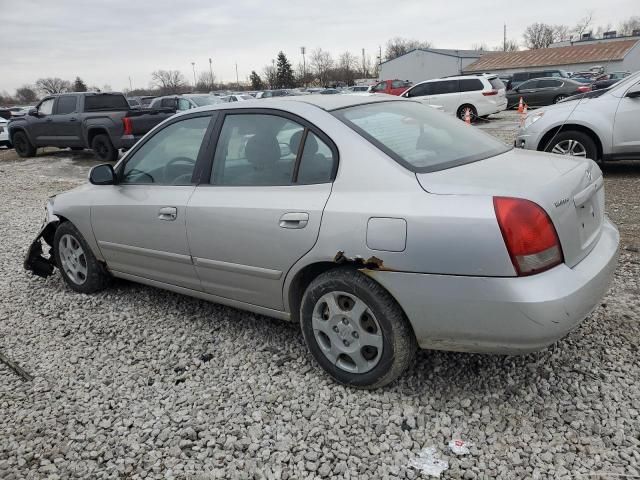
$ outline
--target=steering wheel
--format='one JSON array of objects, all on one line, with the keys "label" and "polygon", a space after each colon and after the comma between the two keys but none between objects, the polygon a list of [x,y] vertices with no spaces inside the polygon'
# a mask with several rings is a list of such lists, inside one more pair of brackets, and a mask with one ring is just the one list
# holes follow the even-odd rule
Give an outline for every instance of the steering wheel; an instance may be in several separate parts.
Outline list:
[{"label": "steering wheel", "polygon": [[154,179],[153,176],[148,173],[141,170],[135,168],[128,171],[125,178],[128,180],[131,177],[141,176],[145,176],[149,178],[150,179],[150,183],[154,183]]},{"label": "steering wheel", "polygon": [[172,180],[171,184],[175,185],[178,184],[178,181],[190,180],[192,176],[196,161],[188,157],[181,156],[172,159],[164,166],[163,173],[163,177],[166,179],[172,177],[171,169],[178,164],[186,164],[192,167],[189,173],[182,174]]}]

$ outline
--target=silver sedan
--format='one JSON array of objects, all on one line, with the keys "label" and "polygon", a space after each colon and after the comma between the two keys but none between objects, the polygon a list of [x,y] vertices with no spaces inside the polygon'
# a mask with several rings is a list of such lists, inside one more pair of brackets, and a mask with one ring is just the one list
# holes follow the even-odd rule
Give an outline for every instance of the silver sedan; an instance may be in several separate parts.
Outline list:
[{"label": "silver sedan", "polygon": [[105,288],[114,276],[298,323],[312,355],[325,371],[340,383],[372,389],[395,380],[410,364],[417,348],[480,352],[528,352],[546,347],[577,326],[596,306],[607,289],[617,262],[619,234],[604,212],[603,176],[592,160],[511,149],[482,132],[420,103],[395,97],[334,95],[311,95],[203,107],[174,116],[152,130],[114,166],[107,164],[92,168],[89,184],[49,199],[44,227],[28,251],[24,268],[45,277],[57,267],[70,289],[89,294]]}]

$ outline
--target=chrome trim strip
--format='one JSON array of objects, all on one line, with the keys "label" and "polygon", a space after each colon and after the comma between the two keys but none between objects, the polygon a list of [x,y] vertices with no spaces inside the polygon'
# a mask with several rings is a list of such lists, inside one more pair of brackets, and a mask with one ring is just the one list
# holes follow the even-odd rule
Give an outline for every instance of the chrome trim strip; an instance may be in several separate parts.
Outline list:
[{"label": "chrome trim strip", "polygon": [[282,271],[275,270],[252,266],[227,262],[215,260],[193,257],[193,261],[196,266],[217,270],[221,270],[246,275],[276,280],[280,279],[282,275]]},{"label": "chrome trim strip", "polygon": [[192,264],[192,256],[161,251],[126,245],[104,241],[98,241],[98,245],[102,248],[108,250],[121,252],[130,254],[141,255],[149,257],[162,259],[185,264]]}]

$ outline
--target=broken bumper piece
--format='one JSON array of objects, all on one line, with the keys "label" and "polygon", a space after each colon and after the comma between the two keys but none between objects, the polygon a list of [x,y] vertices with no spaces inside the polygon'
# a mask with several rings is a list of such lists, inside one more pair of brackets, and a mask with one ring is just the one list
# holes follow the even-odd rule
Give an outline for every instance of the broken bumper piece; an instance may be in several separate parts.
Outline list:
[{"label": "broken bumper piece", "polygon": [[36,275],[45,278],[52,274],[55,266],[54,260],[52,254],[47,257],[44,256],[42,241],[44,239],[48,244],[51,236],[51,240],[55,229],[54,223],[48,223],[43,228],[30,246],[25,259],[24,264],[25,270],[33,272]]}]

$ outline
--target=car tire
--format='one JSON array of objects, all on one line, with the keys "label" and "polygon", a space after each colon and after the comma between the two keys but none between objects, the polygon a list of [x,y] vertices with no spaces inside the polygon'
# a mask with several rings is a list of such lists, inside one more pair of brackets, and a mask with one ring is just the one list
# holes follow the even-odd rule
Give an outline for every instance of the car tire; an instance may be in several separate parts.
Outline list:
[{"label": "car tire", "polygon": [[67,221],[59,225],[54,236],[54,256],[56,264],[60,271],[64,281],[74,291],[87,294],[97,292],[106,288],[111,280],[111,276],[103,265],[97,260],[89,246],[81,234],[73,224]]},{"label": "car tire", "polygon": [[301,303],[300,315],[302,332],[306,343],[314,359],[333,379],[342,384],[359,388],[372,389],[384,386],[396,380],[410,365],[417,350],[417,343],[412,329],[403,311],[393,297],[379,284],[359,271],[349,268],[339,268],[325,272],[312,281],[306,290]]},{"label": "car tire", "polygon": [[570,96],[562,94],[557,96],[556,96],[553,101],[554,104],[559,103],[560,101],[565,99],[569,97]]},{"label": "car tire", "polygon": [[584,157],[598,161],[598,152],[597,145],[591,137],[585,133],[574,130],[570,130],[559,133],[552,138],[545,147],[545,151],[557,154]]},{"label": "car tire", "polygon": [[477,112],[476,108],[472,105],[468,104],[464,104],[459,107],[456,114],[459,119],[463,121],[465,120],[466,110],[469,109],[470,117],[472,123],[476,121],[477,119]]},{"label": "car tire", "polygon": [[13,136],[13,144],[14,148],[20,157],[26,158],[35,157],[37,149],[30,141],[25,133],[21,131],[17,131]]},{"label": "car tire", "polygon": [[93,151],[95,156],[100,160],[104,162],[115,162],[118,158],[118,151],[113,145],[108,135],[104,134],[97,134],[93,139],[91,143],[91,147]]}]

